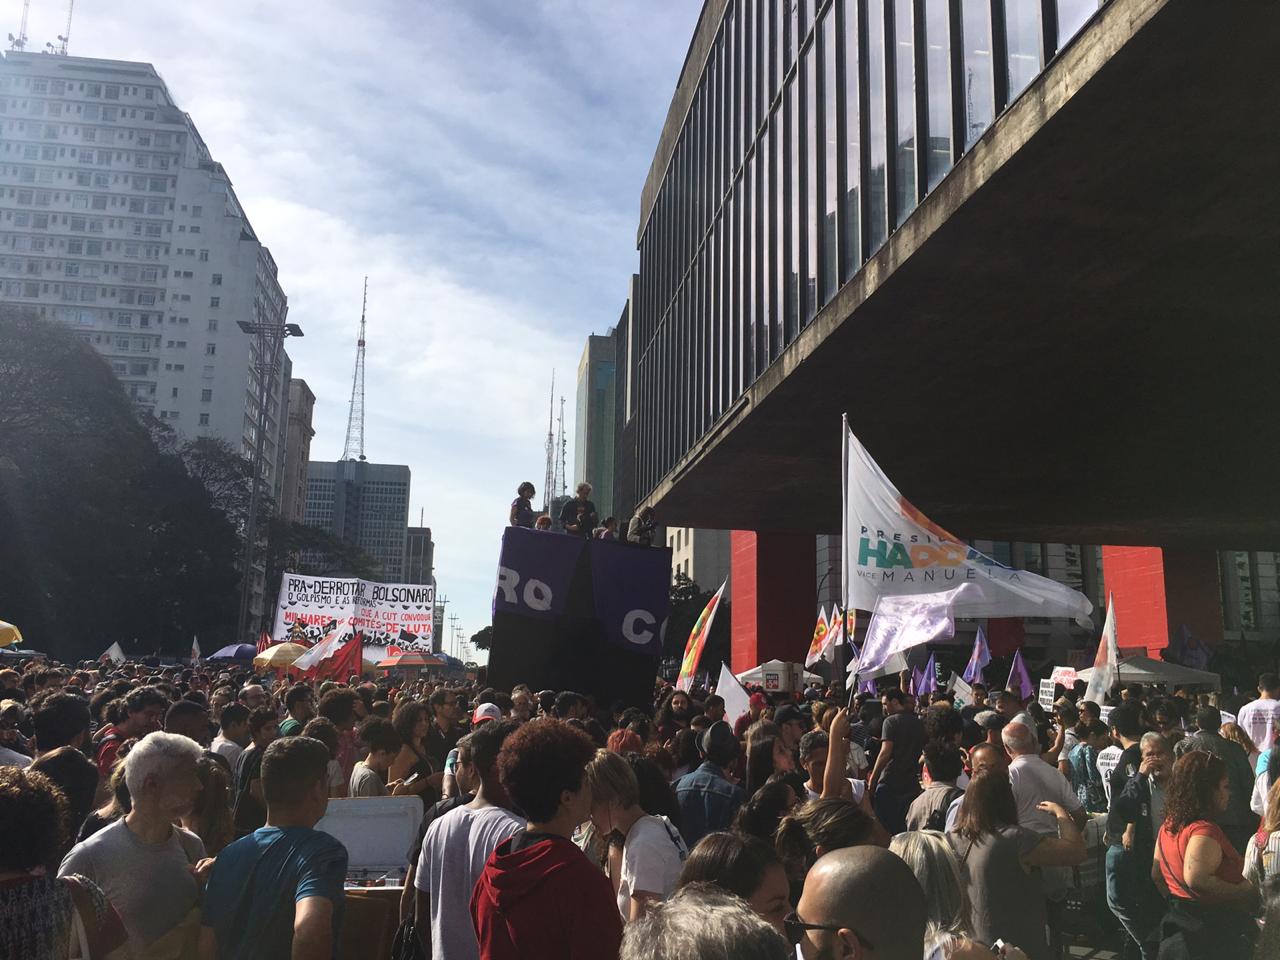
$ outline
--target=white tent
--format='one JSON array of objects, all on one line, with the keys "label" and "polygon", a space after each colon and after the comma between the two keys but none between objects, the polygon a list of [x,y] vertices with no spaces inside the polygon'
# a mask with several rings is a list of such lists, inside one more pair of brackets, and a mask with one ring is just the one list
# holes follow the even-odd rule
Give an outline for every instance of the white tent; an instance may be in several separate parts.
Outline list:
[{"label": "white tent", "polygon": [[[1170,687],[1187,686],[1207,686],[1215,690],[1221,689],[1220,675],[1211,672],[1198,670],[1180,665],[1143,656],[1135,656],[1121,659],[1118,665],[1119,682],[1123,685],[1133,683],[1149,684],[1156,683]],[[1094,667],[1077,672],[1077,678],[1087,683],[1093,672]]]},{"label": "white tent", "polygon": [[772,660],[735,676],[742,684],[755,684],[763,686],[767,690],[796,691],[808,682],[822,682],[822,677],[806,670],[798,663],[789,663],[778,660]]}]

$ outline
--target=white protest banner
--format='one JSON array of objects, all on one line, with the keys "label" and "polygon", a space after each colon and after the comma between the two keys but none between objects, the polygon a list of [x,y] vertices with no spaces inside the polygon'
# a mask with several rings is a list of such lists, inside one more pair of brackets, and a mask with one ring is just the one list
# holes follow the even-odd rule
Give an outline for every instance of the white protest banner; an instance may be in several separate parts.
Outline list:
[{"label": "white protest banner", "polygon": [[[302,628],[306,642],[319,640],[333,624],[338,634],[363,633],[366,645],[385,646],[393,643],[403,649],[430,651],[434,617],[434,589],[433,585],[376,583],[359,579],[307,576],[285,572],[277,601],[273,640],[295,639],[298,626]],[[295,636],[289,636],[293,627]]]},{"label": "white protest banner", "polygon": [[728,664],[722,664],[716,687],[716,693],[724,699],[725,709],[724,718],[732,728],[736,723],[737,719],[749,711],[749,696],[747,692],[730,670]]},{"label": "white protest banner", "polygon": [[973,696],[972,687],[958,674],[953,672],[947,687],[953,695],[956,708],[967,706],[973,703]]},{"label": "white protest banner", "polygon": [[1077,679],[1077,673],[1075,669],[1071,667],[1054,667],[1049,678],[1056,684],[1061,684],[1070,691]]},{"label": "white protest banner", "polygon": [[1039,680],[1038,703],[1047,710],[1051,710],[1054,703],[1054,699],[1055,681],[1049,678]]},{"label": "white protest banner", "polygon": [[861,657],[854,668],[859,676],[867,675],[881,666],[893,655],[919,645],[952,637],[954,633],[953,607],[958,597],[974,588],[972,584],[963,584],[951,590],[921,595],[883,596],[878,599],[868,626]]},{"label": "white protest banner", "polygon": [[998,617],[1067,617],[1089,627],[1092,604],[1083,594],[1031,572],[1007,567],[980,553],[927,518],[896,489],[848,427],[847,417],[844,422],[843,547],[843,598],[849,607],[873,611],[880,597],[936,593],[968,583],[977,587],[954,605],[953,616],[963,618]]}]

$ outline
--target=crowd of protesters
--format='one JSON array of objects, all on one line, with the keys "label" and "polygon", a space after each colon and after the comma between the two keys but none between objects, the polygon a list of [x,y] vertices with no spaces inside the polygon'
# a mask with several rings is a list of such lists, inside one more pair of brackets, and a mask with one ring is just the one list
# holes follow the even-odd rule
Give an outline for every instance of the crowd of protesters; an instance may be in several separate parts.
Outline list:
[{"label": "crowd of protesters", "polygon": [[[652,547],[657,524],[653,508],[646,506],[639,507],[624,530],[616,517],[610,516],[601,520],[596,507],[590,498],[593,489],[590,483],[582,482],[575,488],[575,496],[565,501],[559,517],[560,529],[563,533],[585,539],[596,539]],[[536,491],[533,484],[527,481],[520,484],[509,509],[509,525],[545,531],[554,529],[550,513],[536,514],[532,504]]]},{"label": "crowd of protesters", "polygon": [[847,709],[815,688],[800,695],[754,692],[742,717],[727,717],[722,695],[659,684],[651,708],[600,704],[578,693],[378,677],[298,684],[237,669],[41,663],[0,672],[0,958],[330,958],[342,929],[349,852],[336,838],[315,829],[332,798],[419,797],[425,815],[406,860],[397,956],[449,958],[837,958],[968,960],[995,954],[1019,960],[1063,957],[1091,821],[1102,845],[1105,898],[1134,960],[1280,957],[1280,680],[1261,676],[1258,696],[1229,723],[1208,699],[1130,687],[1107,715],[1071,689],[1048,711],[1007,691],[973,687],[973,702],[957,705],[945,692],[918,699],[896,686],[856,697]]}]

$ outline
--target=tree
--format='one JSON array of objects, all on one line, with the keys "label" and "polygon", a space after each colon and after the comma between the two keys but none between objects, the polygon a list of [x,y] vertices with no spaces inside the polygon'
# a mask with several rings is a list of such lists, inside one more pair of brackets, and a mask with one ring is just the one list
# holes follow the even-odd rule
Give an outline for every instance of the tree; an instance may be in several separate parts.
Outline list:
[{"label": "tree", "polygon": [[[283,574],[287,572],[313,576],[341,577],[380,580],[384,571],[380,563],[359,547],[331,534],[326,530],[272,516],[264,525],[267,545],[265,563],[264,615],[270,620],[270,611],[275,607]],[[261,625],[265,629],[271,629],[272,622]]]},{"label": "tree", "polygon": [[209,643],[231,634],[235,613],[236,531],[177,456],[158,444],[134,413],[134,407],[109,367],[73,330],[38,318],[31,309],[0,306],[0,530],[0,577],[4,618],[18,622],[32,645],[67,660],[96,656],[112,642],[139,639],[137,650],[187,651],[193,632]]},{"label": "tree", "polygon": [[474,648],[487,651],[491,648],[493,636],[493,629],[492,625],[487,625],[471,636],[470,643]]}]

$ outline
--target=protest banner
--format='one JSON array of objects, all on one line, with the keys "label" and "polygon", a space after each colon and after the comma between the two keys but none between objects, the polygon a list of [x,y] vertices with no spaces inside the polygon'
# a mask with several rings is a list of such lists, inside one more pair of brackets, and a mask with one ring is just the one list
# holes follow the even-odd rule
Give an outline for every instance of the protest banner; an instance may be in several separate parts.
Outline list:
[{"label": "protest banner", "polygon": [[362,633],[368,646],[384,646],[394,641],[403,648],[430,651],[434,625],[434,586],[417,584],[384,584],[359,579],[307,576],[287,572],[283,575],[272,636],[275,640],[294,639],[302,627],[304,645],[320,639],[332,630],[340,636]]},{"label": "protest banner", "polygon": [[1045,678],[1040,680],[1037,700],[1039,704],[1047,710],[1052,710],[1054,702],[1055,681],[1049,678]]}]

